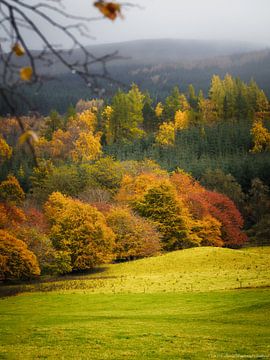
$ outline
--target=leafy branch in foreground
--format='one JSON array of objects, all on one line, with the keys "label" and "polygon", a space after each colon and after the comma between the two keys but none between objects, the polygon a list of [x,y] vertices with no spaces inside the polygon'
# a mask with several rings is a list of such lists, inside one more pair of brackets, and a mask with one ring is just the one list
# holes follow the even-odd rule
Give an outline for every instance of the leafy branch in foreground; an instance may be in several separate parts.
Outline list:
[{"label": "leafy branch in foreground", "polygon": [[[48,68],[58,63],[63,64],[66,70],[80,77],[94,93],[100,93],[104,91],[100,86],[100,81],[114,81],[107,69],[107,62],[119,58],[117,51],[100,56],[96,56],[83,42],[83,38],[92,38],[89,29],[89,24],[105,17],[112,21],[121,16],[122,6],[130,6],[131,4],[122,4],[99,0],[93,4],[102,15],[92,17],[72,15],[71,10],[66,9],[62,0],[36,1],[27,2],[20,0],[0,0],[0,96],[9,112],[13,115],[17,115],[16,102],[23,101],[31,111],[31,105],[25,94],[25,85],[35,85],[37,89],[46,81],[51,79]],[[69,44],[68,50],[52,42],[48,35],[52,31],[55,38]],[[33,50],[33,39],[37,40],[40,45],[41,50]],[[29,138],[26,139],[35,159],[34,148]],[[25,133],[24,124],[18,119],[18,123],[23,134]]]}]

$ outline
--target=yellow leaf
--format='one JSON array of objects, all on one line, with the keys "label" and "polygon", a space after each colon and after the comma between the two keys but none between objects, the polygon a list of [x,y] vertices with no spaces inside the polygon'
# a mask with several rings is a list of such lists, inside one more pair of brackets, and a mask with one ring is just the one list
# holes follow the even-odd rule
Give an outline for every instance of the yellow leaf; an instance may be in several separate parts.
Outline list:
[{"label": "yellow leaf", "polygon": [[20,69],[20,78],[25,81],[30,81],[33,73],[33,71],[31,67],[24,67]]},{"label": "yellow leaf", "polygon": [[35,142],[39,141],[38,140],[38,137],[36,133],[34,131],[30,130],[29,130],[25,132],[19,137],[19,141],[18,141],[21,146],[24,143],[30,138]]},{"label": "yellow leaf", "polygon": [[121,16],[121,5],[117,3],[112,2],[108,2],[100,0],[98,2],[97,0],[94,4],[104,16],[112,20],[115,20],[117,16]]},{"label": "yellow leaf", "polygon": [[25,53],[24,49],[22,47],[19,43],[14,43],[16,44],[12,47],[12,51],[18,56],[23,56]]}]

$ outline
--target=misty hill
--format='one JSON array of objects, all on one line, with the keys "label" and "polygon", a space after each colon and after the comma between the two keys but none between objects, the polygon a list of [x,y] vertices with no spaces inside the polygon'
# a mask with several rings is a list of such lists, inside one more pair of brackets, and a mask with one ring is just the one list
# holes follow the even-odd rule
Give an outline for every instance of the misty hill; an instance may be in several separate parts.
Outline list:
[{"label": "misty hill", "polygon": [[243,42],[223,41],[190,40],[180,39],[157,39],[155,40],[141,40],[118,43],[98,45],[89,47],[90,50],[97,55],[102,55],[107,53],[111,53],[117,50],[120,55],[128,58],[122,62],[129,62],[133,64],[156,64],[163,63],[188,62],[192,60],[200,60],[218,56],[222,56],[248,52],[260,49],[260,46],[252,43]]},{"label": "misty hill", "polygon": [[[216,41],[161,39],[163,40],[142,40],[120,43],[97,45],[88,47],[97,57],[117,51],[122,58],[114,61],[108,65],[111,76],[115,79],[120,81],[128,86],[133,82],[137,83],[142,90],[148,90],[155,101],[163,100],[168,94],[174,85],[178,85],[182,91],[186,91],[188,85],[192,83],[197,91],[201,89],[207,94],[210,81],[214,73],[223,76],[228,73],[247,82],[253,77],[260,87],[270,96],[270,49],[260,49],[259,45],[242,42]],[[45,114],[52,109],[56,109],[61,112],[65,112],[68,106],[77,102],[81,98],[88,99],[94,96],[89,88],[75,75],[67,72],[63,65],[55,62],[50,68],[42,68],[41,71],[53,76],[55,80],[45,83],[38,95],[30,90],[30,94],[35,105],[35,109]],[[120,85],[109,86],[105,83],[101,85],[107,90],[106,96],[112,96]],[[74,55],[74,59],[79,59],[81,55],[78,50]]]},{"label": "misty hill", "polygon": [[[105,44],[88,46],[87,48],[94,56],[99,57],[109,54],[117,53],[118,59],[109,63],[118,66],[158,65],[165,64],[183,64],[187,66],[192,62],[205,61],[209,59],[246,53],[261,50],[261,45],[246,42],[224,41],[189,40],[179,39],[157,39],[155,40],[140,40],[117,43]],[[66,68],[52,56],[53,64],[50,68],[50,73],[62,74],[67,72]],[[84,56],[82,51],[76,50],[71,54],[67,52],[66,56],[69,61],[76,60],[80,60]],[[47,72],[48,68],[46,67],[39,70]]]}]

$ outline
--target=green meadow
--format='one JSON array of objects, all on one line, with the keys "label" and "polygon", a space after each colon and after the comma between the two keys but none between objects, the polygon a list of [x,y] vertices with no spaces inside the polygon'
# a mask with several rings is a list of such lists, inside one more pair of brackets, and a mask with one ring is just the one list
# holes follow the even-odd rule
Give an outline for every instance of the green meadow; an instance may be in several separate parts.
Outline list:
[{"label": "green meadow", "polygon": [[152,258],[107,266],[92,274],[80,275],[25,285],[13,285],[2,287],[2,292],[17,289],[20,294],[16,296],[4,297],[0,300],[1,331],[0,336],[0,359],[236,359],[243,358],[270,359],[270,247],[237,250],[213,248],[198,248],[179,251]]}]

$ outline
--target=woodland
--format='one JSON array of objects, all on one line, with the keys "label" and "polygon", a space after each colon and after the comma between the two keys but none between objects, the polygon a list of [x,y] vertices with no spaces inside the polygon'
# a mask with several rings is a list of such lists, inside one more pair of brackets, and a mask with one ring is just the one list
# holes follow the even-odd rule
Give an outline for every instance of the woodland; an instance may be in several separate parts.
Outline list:
[{"label": "woodland", "polygon": [[[227,74],[223,79],[214,74],[207,94],[196,90],[192,84],[184,94],[176,85],[162,102],[155,102],[148,92],[142,91],[133,83],[127,91],[119,89],[111,99],[99,98],[78,101],[75,107],[69,107],[62,115],[53,109],[48,116],[32,115],[22,117],[25,132],[21,133],[16,119],[12,116],[2,117],[0,124],[0,157],[1,161],[0,180],[0,191],[1,281],[24,280],[46,275],[58,275],[91,270],[105,263],[128,261],[193,247],[211,246],[237,249],[249,246],[269,245],[270,219],[270,159],[269,100],[253,79],[248,84]],[[32,144],[31,150],[26,141]]]}]

